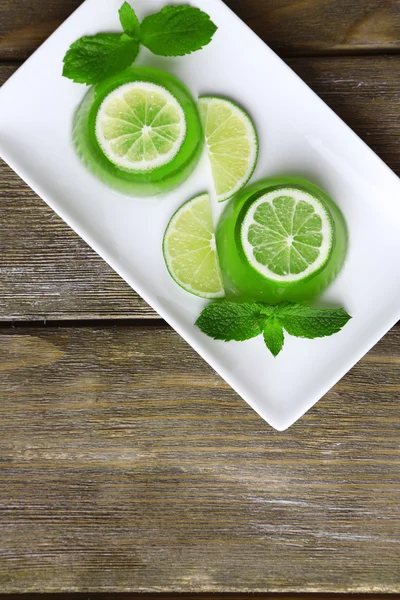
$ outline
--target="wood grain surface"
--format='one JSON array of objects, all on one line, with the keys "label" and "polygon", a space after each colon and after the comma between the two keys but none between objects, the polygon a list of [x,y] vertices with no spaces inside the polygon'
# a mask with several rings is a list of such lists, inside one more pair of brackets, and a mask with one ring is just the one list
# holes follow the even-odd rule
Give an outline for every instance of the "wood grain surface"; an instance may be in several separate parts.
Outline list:
[{"label": "wood grain surface", "polygon": [[283,591],[351,591],[400,592],[400,448],[400,329],[392,330],[311,412],[286,433],[273,432],[169,327],[155,326],[148,328],[124,326],[67,328],[54,326],[48,327],[23,326],[0,330],[1,399],[0,406],[0,521],[1,540],[0,585],[1,592],[36,591]]},{"label": "wood grain surface", "polygon": [[[0,287],[0,320],[88,319],[111,318],[156,318],[156,314],[75,234],[2,162],[0,166],[0,221],[2,225],[0,240],[1,270]],[[399,108],[400,86],[400,56],[386,57],[320,58],[290,59],[289,64],[396,172],[400,175],[400,131]],[[14,66],[0,66],[0,82],[4,82],[15,70]]]},{"label": "wood grain surface", "polygon": [[161,592],[145,593],[113,592],[85,593],[78,592],[72,593],[48,593],[44,596],[43,594],[33,592],[25,594],[0,594],[0,600],[345,600],[398,600],[399,594],[364,593],[352,594],[318,593],[218,593],[198,593],[194,592],[184,593],[169,593]]},{"label": "wood grain surface", "polygon": [[115,592],[83,593],[79,592],[69,593],[59,593],[55,592],[51,593],[43,594],[33,592],[24,594],[0,594],[0,600],[346,600],[398,600],[399,594],[366,593],[350,594],[320,593],[214,593],[199,593],[195,592],[183,593],[173,593],[157,592],[149,593]]},{"label": "wood grain surface", "polygon": [[[226,4],[237,14],[265,41],[277,52],[285,56],[378,52],[398,52],[400,48],[400,3],[396,0],[225,0]],[[17,60],[25,59],[81,4],[81,0],[17,0],[2,0],[1,5],[0,34],[0,59]]]}]

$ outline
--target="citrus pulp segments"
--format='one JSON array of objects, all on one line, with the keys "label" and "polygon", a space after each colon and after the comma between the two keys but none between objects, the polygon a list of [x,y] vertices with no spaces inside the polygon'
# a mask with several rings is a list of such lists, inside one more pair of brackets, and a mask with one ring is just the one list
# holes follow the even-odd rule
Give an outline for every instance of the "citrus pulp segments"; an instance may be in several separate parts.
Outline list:
[{"label": "citrus pulp segments", "polygon": [[98,110],[96,121],[96,137],[102,150],[109,160],[119,168],[142,172],[149,171],[166,164],[172,161],[179,151],[185,138],[187,128],[184,111],[175,97],[162,86],[146,81],[134,81],[122,85],[111,92],[103,101]]},{"label": "citrus pulp segments", "polygon": [[190,200],[180,207],[170,220],[164,236],[163,247],[164,258],[170,275],[182,288],[191,293],[206,298],[220,298],[225,296],[216,248],[214,227],[209,196],[205,193]]},{"label": "citrus pulp segments", "polygon": [[258,272],[266,278],[274,281],[290,283],[308,279],[321,270],[326,264],[332,253],[335,237],[333,220],[327,207],[316,197],[298,188],[282,187],[266,193],[249,204],[240,220],[240,243],[247,261]]},{"label": "citrus pulp segments", "polygon": [[217,199],[221,202],[230,198],[246,185],[254,171],[258,156],[258,139],[255,127],[247,113],[232,101],[218,97],[204,96],[199,99],[200,116],[202,120],[214,182]]}]

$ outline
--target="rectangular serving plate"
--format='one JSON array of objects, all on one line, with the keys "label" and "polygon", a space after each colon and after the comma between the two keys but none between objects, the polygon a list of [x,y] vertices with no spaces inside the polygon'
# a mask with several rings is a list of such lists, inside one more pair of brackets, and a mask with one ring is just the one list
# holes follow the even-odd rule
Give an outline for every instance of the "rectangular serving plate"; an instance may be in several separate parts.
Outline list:
[{"label": "rectangular serving plate", "polygon": [[[79,162],[71,142],[71,124],[73,114],[86,92],[85,86],[75,84],[61,76],[63,56],[71,43],[82,36],[104,31],[120,31],[118,12],[122,0],[86,0],[82,5],[0,89],[0,155],[65,222],[72,228],[125,280],[275,429],[284,430],[296,421],[322,397],[400,318],[400,182],[396,175],[220,0],[198,0],[191,2],[208,13],[219,28],[212,43],[200,52],[180,58],[156,57],[143,48],[136,63],[169,71],[184,81],[194,95],[213,94],[232,98],[249,111],[257,126],[260,142],[260,157],[253,181],[276,174],[294,174],[309,178],[327,190],[344,212],[350,234],[350,246],[347,261],[339,277],[324,295],[323,301],[344,306],[353,317],[342,332],[329,338],[312,341],[287,337],[283,353],[276,360],[266,350],[261,337],[242,343],[222,343],[207,338],[193,324],[206,302],[183,291],[170,279],[164,264],[161,245],[164,230],[172,214],[186,200],[201,192],[213,189],[206,155],[190,179],[173,192],[156,199],[130,198],[114,192],[95,179]],[[131,0],[139,19],[169,3],[161,0]],[[216,221],[223,208],[214,203]]]}]

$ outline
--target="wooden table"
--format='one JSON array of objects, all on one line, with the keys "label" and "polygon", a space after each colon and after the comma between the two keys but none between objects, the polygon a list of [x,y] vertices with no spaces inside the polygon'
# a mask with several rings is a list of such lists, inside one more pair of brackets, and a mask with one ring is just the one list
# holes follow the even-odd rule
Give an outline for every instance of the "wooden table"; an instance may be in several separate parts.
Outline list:
[{"label": "wooden table", "polygon": [[[81,591],[100,592],[400,592],[400,327],[395,327],[331,392],[289,431],[280,434],[267,426],[153,311],[2,162],[0,169],[1,376],[0,425],[0,593]],[[400,0],[227,0],[229,5],[400,175]],[[79,4],[80,0],[2,0],[0,7],[0,79],[2,83]]]}]

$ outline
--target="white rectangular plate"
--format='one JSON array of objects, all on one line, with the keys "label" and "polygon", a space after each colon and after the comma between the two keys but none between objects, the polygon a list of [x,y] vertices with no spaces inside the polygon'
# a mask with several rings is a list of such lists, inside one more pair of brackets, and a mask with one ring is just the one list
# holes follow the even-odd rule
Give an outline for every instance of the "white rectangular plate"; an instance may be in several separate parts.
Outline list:
[{"label": "white rectangular plate", "polygon": [[[255,120],[260,140],[260,157],[253,180],[276,174],[298,174],[310,178],[327,190],[343,211],[350,231],[350,246],[347,261],[339,277],[325,295],[326,299],[344,306],[354,318],[341,332],[329,338],[311,341],[287,337],[283,354],[274,360],[263,344],[262,337],[243,343],[223,343],[210,340],[193,325],[205,302],[181,290],[167,274],[161,250],[163,233],[171,215],[187,199],[212,186],[206,156],[190,179],[178,189],[160,199],[133,199],[111,191],[86,171],[77,158],[71,143],[71,119],[87,88],[61,77],[63,56],[70,44],[83,35],[106,31],[120,31],[117,12],[123,0],[87,0],[18,71],[0,90],[0,155],[60,216],[196,349],[199,354],[274,428],[283,430],[292,424],[328,391],[400,318],[400,182],[396,175],[245,25],[219,0],[192,0],[193,4],[207,12],[219,28],[211,44],[202,51],[182,58],[159,58],[142,49],[137,62],[172,72],[184,81],[195,94],[217,94],[233,98],[246,108]],[[139,18],[161,8],[168,0],[131,0]],[[216,219],[222,208],[214,206]]]}]

